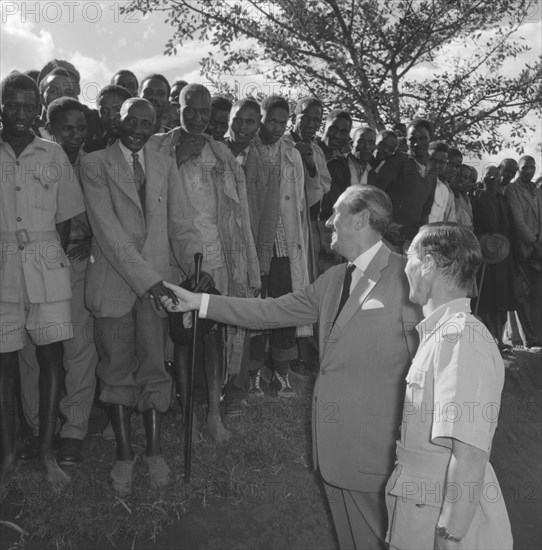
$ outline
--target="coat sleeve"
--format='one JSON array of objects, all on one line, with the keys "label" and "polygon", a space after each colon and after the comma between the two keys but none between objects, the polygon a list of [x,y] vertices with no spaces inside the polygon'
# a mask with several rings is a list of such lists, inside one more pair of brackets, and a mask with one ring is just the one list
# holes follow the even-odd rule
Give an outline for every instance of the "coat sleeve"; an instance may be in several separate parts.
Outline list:
[{"label": "coat sleeve", "polygon": [[276,298],[258,299],[236,298],[210,295],[207,313],[207,317],[216,321],[227,324],[245,327],[255,330],[266,330],[284,327],[300,326],[317,322],[318,317],[319,303],[316,286],[317,282],[292,293]]},{"label": "coat sleeve", "polygon": [[507,189],[506,196],[508,200],[517,237],[523,245],[528,245],[536,243],[536,236],[525,220],[525,216],[524,212],[523,203],[519,193],[519,189],[517,189],[517,184],[510,184]]}]

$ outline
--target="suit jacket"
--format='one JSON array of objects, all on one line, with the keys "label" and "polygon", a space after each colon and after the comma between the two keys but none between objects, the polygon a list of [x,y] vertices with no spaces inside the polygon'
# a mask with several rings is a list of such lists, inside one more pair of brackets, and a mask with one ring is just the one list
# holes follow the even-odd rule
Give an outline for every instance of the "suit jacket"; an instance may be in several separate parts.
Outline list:
[{"label": "suit jacket", "polygon": [[393,207],[393,219],[400,227],[400,232],[404,238],[411,239],[415,236],[419,228],[427,222],[434,200],[437,176],[436,169],[428,164],[425,176],[421,175],[417,167],[414,158],[404,153],[397,152],[383,164],[377,174],[376,185],[385,191],[391,199]]},{"label": "suit jacket", "polygon": [[109,148],[91,153],[81,159],[80,174],[89,218],[94,236],[87,274],[85,296],[88,308],[96,317],[120,317],[129,312],[138,297],[142,297],[155,284],[163,280],[178,280],[170,263],[170,244],[175,249],[175,235],[179,232],[180,218],[179,202],[176,197],[178,186],[176,167],[171,159],[163,155],[143,149],[145,165],[146,187],[146,210],[144,215],[131,170],[117,142]]},{"label": "suit jacket", "polygon": [[537,201],[535,202],[528,188],[519,181],[509,184],[506,188],[506,193],[512,216],[512,223],[516,240],[515,245],[518,261],[541,261],[540,257],[536,257],[532,244],[536,243],[542,245],[542,189],[538,188],[535,192],[537,196]]},{"label": "suit jacket", "polygon": [[334,324],[346,268],[344,264],[329,269],[312,284],[302,289],[276,299],[228,299],[211,295],[206,316],[218,321],[256,328],[273,328],[319,322],[320,372],[314,390],[312,427],[314,464],[328,483],[344,488],[362,491],[378,492],[383,489],[394,464],[395,443],[401,418],[406,373],[417,348],[417,334],[415,327],[422,317],[420,309],[409,302],[403,259],[383,245],[355,287]]}]

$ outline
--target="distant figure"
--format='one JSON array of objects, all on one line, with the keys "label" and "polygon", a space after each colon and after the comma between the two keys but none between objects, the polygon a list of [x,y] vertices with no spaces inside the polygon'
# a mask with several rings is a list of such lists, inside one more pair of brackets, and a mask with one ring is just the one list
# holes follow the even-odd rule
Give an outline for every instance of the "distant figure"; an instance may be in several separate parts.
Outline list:
[{"label": "distant figure", "polygon": [[325,238],[320,228],[318,221],[322,197],[330,190],[331,178],[327,166],[325,155],[319,145],[314,141],[321,124],[323,116],[323,105],[319,99],[312,97],[304,97],[297,102],[292,119],[292,130],[284,136],[292,140],[300,153],[304,164],[305,178],[304,188],[307,207],[307,218],[309,222],[309,233],[307,238],[310,243],[308,251],[309,274],[312,281],[319,275],[318,259],[321,248],[325,247]]},{"label": "distant figure", "polygon": [[176,120],[178,123],[179,117],[179,111],[180,109],[179,98],[181,90],[189,83],[184,80],[179,79],[172,83],[170,92],[169,97],[169,102],[171,106],[173,106],[176,112]]},{"label": "distant figure", "polygon": [[524,344],[529,351],[536,352],[542,352],[542,188],[536,186],[533,180],[536,169],[536,164],[534,158],[530,156],[524,156],[519,159],[518,166],[518,179],[506,187],[506,194],[512,213],[512,222],[515,233],[514,248],[517,252],[517,261],[527,287],[525,295],[518,300],[518,314],[524,333]]},{"label": "distant figure", "polygon": [[211,113],[208,125],[205,131],[205,133],[209,135],[218,141],[223,141],[228,130],[229,118],[232,107],[232,102],[227,98],[223,96],[213,96],[211,102]]},{"label": "distant figure", "polygon": [[512,311],[516,309],[516,303],[514,293],[514,279],[513,242],[512,237],[513,232],[510,206],[500,182],[500,172],[498,166],[489,166],[484,179],[484,189],[473,202],[474,232],[478,238],[493,235],[497,233],[506,237],[510,245],[510,252],[502,261],[486,265],[483,283],[479,272],[478,285],[480,296],[473,299],[473,312],[478,302],[478,314],[486,325],[501,351],[506,349],[503,339],[504,326],[507,319],[507,311]]},{"label": "distant figure", "polygon": [[139,89],[139,97],[145,98],[153,105],[156,112],[156,119],[153,133],[163,132],[165,130],[162,123],[162,118],[169,104],[170,89],[170,85],[166,78],[160,74],[152,74],[142,78]]},{"label": "distant figure", "polygon": [[114,85],[121,86],[126,89],[130,92],[131,97],[136,97],[138,94],[139,83],[137,78],[133,72],[129,70],[125,69],[121,69],[115,73],[111,79],[110,84]]},{"label": "distant figure", "polygon": [[120,109],[122,105],[128,98],[132,97],[129,91],[123,87],[115,85],[107,85],[100,90],[96,102],[101,124],[104,130],[101,136],[84,146],[84,151],[88,153],[106,148],[114,143],[119,138],[120,114]]},{"label": "distant figure", "polygon": [[429,163],[437,170],[437,181],[434,200],[428,219],[429,223],[442,222],[456,222],[454,194],[445,182],[445,175],[444,175],[448,154],[448,147],[443,141],[435,141],[430,143],[429,148]]}]

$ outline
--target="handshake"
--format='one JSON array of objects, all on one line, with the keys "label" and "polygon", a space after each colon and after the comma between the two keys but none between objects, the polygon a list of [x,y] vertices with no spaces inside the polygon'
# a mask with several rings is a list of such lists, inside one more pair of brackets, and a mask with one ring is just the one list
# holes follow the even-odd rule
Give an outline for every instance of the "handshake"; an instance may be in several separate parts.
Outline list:
[{"label": "handshake", "polygon": [[148,292],[150,296],[155,302],[158,309],[165,309],[171,313],[181,313],[200,309],[201,297],[201,292],[211,292],[215,289],[212,277],[206,272],[201,272],[200,279],[197,285],[195,282],[195,275],[186,281],[188,286],[194,290],[190,291],[182,287],[177,285],[162,281],[153,286]]}]

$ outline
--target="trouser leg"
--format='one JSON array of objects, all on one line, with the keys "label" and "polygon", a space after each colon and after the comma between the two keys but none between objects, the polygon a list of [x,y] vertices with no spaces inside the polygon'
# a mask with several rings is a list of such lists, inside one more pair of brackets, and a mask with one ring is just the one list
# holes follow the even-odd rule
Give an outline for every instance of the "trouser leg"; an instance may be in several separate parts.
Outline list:
[{"label": "trouser leg", "polygon": [[66,392],[60,402],[60,411],[65,421],[61,430],[61,438],[84,439],[88,431],[88,426],[91,408],[94,400],[96,384],[96,368],[98,361],[98,356],[94,339],[94,320],[85,306],[84,295],[85,274],[87,262],[83,261],[72,264],[71,275],[72,297],[70,303],[74,333],[72,339],[63,342],[64,353],[65,387]]},{"label": "trouser leg", "polygon": [[362,492],[343,489],[324,482],[326,496],[332,515],[339,543],[340,550],[383,550],[387,549],[385,538],[387,526],[387,516],[384,492]]},{"label": "trouser leg", "polygon": [[16,408],[15,395],[17,383],[16,378],[18,375],[18,352],[0,353],[0,485],[7,481],[13,470],[16,460],[15,450]]}]

